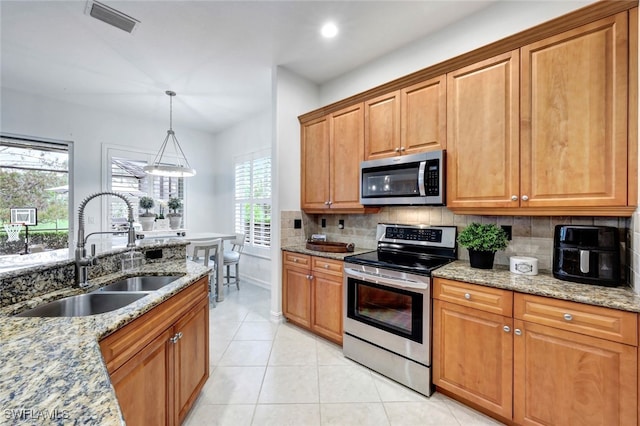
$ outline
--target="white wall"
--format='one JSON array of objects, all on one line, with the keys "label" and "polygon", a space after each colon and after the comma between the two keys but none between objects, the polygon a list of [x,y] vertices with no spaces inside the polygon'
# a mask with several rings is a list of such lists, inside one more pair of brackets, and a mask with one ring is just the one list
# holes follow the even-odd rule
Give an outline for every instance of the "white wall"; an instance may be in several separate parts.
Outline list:
[{"label": "white wall", "polygon": [[321,86],[321,105],[326,105],[365,91],[375,87],[491,43],[555,18],[594,2],[594,0],[584,0],[582,1],[506,1],[498,2],[461,21],[425,38],[416,41],[351,72],[343,75]]},{"label": "white wall", "polygon": [[272,265],[271,280],[272,284],[271,293],[271,319],[278,322],[282,319],[281,290],[281,254],[280,215],[283,210],[298,210],[300,205],[300,130],[297,116],[319,107],[319,95],[317,86],[282,67],[276,67],[273,73],[273,107],[274,111],[273,160],[274,203],[272,217],[272,244],[271,251]]},{"label": "white wall", "polygon": [[[39,96],[2,88],[0,95],[1,104],[0,127],[2,132],[25,136],[70,141],[74,141],[74,189],[73,200],[74,222],[79,203],[88,195],[103,190],[106,186],[102,179],[104,165],[102,161],[102,144],[119,145],[133,149],[157,152],[166,134],[168,123],[145,121],[86,107],[82,107]],[[211,189],[214,177],[210,165],[210,147],[213,140],[213,135],[184,128],[175,122],[174,130],[190,163],[197,171],[197,175],[186,181],[185,219],[190,230],[195,232],[208,230],[209,212],[215,209]],[[102,213],[102,203],[95,200],[87,205],[85,218],[94,217],[95,225],[87,224],[87,233],[98,230]]]},{"label": "white wall", "polygon": [[[209,191],[215,198],[215,207],[207,220],[212,231],[221,232],[234,232],[234,158],[243,155],[262,150],[270,150],[272,139],[272,112],[267,110],[247,118],[242,122],[215,135],[215,146],[210,155],[211,165],[215,183]],[[270,250],[245,246],[243,257],[240,268],[240,273],[243,280],[248,280],[258,285],[268,288],[270,287],[269,277],[271,273]]]}]

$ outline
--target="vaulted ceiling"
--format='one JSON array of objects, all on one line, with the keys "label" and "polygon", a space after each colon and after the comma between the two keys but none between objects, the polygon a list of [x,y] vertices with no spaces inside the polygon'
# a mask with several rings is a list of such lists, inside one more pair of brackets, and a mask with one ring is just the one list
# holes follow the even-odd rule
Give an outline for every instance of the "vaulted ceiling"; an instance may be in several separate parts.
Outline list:
[{"label": "vaulted ceiling", "polygon": [[[174,102],[174,120],[182,125],[212,132],[221,130],[270,105],[273,66],[282,66],[317,84],[324,83],[486,7],[497,0],[442,1],[103,1],[107,5],[141,22],[131,34],[86,15],[87,1],[15,1],[1,0],[0,5],[0,37],[1,86],[19,91],[33,93],[71,103],[156,120],[168,118],[168,97],[163,93],[168,89],[178,92]],[[338,37],[324,40],[319,33],[320,26],[330,19],[340,27]]]}]

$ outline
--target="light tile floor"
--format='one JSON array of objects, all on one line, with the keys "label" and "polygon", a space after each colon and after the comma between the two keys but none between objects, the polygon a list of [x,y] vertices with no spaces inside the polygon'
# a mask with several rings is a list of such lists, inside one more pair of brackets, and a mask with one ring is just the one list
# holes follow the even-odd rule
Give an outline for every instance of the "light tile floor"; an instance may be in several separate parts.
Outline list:
[{"label": "light tile floor", "polygon": [[270,322],[270,296],[267,290],[245,283],[239,292],[234,288],[227,290],[225,300],[210,310],[210,377],[184,424],[188,426],[215,425],[241,426],[246,425],[293,425],[297,426],[330,425],[350,426],[383,425],[500,425],[496,421],[438,393],[427,398],[343,357],[340,347],[290,324],[277,324]]}]

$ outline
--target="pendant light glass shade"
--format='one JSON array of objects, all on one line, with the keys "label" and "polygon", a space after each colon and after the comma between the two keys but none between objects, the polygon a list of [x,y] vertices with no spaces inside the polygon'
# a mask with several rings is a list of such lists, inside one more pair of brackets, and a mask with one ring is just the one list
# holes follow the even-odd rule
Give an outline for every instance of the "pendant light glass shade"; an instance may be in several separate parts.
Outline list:
[{"label": "pendant light glass shade", "polygon": [[[151,165],[143,167],[144,172],[150,175],[172,177],[190,177],[196,175],[196,171],[190,165],[178,141],[172,128],[172,100],[176,93],[172,91],[165,92],[170,98],[170,127],[162,144]],[[167,164],[163,163],[163,158],[170,142],[174,150],[168,154],[173,156],[174,154],[177,164]]]}]

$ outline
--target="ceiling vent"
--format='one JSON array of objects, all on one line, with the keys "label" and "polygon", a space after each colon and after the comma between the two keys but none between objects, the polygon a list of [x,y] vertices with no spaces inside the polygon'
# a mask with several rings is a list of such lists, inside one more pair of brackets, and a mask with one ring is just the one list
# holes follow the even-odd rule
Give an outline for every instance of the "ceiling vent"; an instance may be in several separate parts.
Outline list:
[{"label": "ceiling vent", "polygon": [[140,22],[137,20],[119,11],[97,1],[93,0],[88,0],[85,13],[93,17],[106,23],[129,33],[132,33]]}]

